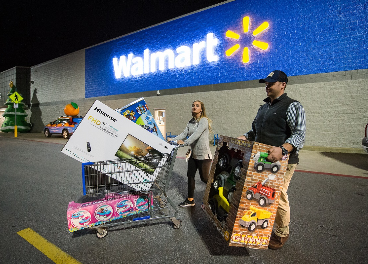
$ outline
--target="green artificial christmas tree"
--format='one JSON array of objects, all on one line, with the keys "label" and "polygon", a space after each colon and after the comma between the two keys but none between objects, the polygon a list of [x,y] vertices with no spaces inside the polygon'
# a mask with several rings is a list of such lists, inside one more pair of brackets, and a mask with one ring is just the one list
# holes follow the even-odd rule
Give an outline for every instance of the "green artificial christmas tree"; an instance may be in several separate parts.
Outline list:
[{"label": "green artificial christmas tree", "polygon": [[11,89],[8,94],[8,98],[5,104],[7,105],[7,109],[5,111],[3,115],[5,118],[4,122],[1,127],[1,131],[4,132],[14,132],[15,128],[15,124],[17,127],[17,132],[29,132],[31,128],[32,125],[26,121],[27,114],[23,108],[26,105],[22,102],[18,102],[18,108],[14,108],[14,103],[10,100],[9,96],[11,96],[15,91],[16,93],[16,86],[11,81],[9,85]]}]

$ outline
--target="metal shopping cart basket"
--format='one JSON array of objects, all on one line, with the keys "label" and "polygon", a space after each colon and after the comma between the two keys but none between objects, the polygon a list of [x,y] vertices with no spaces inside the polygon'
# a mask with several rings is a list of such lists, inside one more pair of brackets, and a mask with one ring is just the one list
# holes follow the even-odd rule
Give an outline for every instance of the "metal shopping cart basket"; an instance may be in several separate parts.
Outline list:
[{"label": "metal shopping cart basket", "polygon": [[154,221],[170,220],[173,224],[174,228],[180,228],[181,222],[177,217],[178,212],[177,207],[168,196],[166,191],[171,178],[178,148],[176,146],[170,154],[166,154],[158,159],[152,158],[150,162],[156,163],[157,166],[154,172],[144,167],[147,161],[143,162],[141,167],[140,164],[132,164],[132,160],[125,159],[86,163],[82,163],[83,195],[82,203],[69,202],[67,214],[69,231],[72,232],[87,228],[95,229],[98,238],[104,238],[107,234],[107,228],[118,225],[130,225],[147,223]]}]

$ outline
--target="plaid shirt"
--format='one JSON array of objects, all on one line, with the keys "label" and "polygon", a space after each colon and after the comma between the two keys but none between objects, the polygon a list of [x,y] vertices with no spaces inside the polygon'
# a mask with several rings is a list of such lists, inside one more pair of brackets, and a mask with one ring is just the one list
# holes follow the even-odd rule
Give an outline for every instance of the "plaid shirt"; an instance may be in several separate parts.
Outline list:
[{"label": "plaid shirt", "polygon": [[290,104],[286,113],[287,115],[287,123],[291,131],[291,136],[287,139],[286,139],[285,143],[288,143],[294,146],[298,152],[302,147],[303,147],[305,139],[306,127],[306,122],[305,111],[302,105],[298,102],[294,102]]},{"label": "plaid shirt", "polygon": [[[291,135],[290,137],[286,139],[285,143],[288,143],[295,147],[297,152],[303,147],[305,139],[306,127],[306,122],[305,111],[303,107],[300,103],[301,102],[294,102],[289,105],[289,106],[286,113],[287,117],[286,118],[287,123],[291,131]],[[245,135],[248,139],[248,134],[250,133],[254,134],[254,131],[252,129],[246,133]],[[256,117],[254,121],[255,123],[256,121]]]}]

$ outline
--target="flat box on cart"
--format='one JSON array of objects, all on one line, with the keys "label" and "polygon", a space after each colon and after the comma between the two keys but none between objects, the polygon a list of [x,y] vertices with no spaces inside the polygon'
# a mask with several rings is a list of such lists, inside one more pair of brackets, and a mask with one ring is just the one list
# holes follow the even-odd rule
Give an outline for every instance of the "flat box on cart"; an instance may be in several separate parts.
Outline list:
[{"label": "flat box on cart", "polygon": [[[142,183],[131,185],[137,190],[141,190],[146,191],[150,189],[152,182],[156,179],[161,167],[165,164],[167,157],[171,152],[174,147],[165,141],[101,102],[96,100],[88,111],[70,139],[63,148],[61,152],[83,163],[105,161],[112,161],[100,166],[98,170],[121,182]],[[128,161],[123,162],[119,165],[118,161]]]},{"label": "flat box on cart", "polygon": [[264,249],[268,248],[269,241],[273,227],[284,177],[289,157],[285,156],[282,161],[272,163],[267,161],[268,151],[271,146],[255,142],[246,141],[220,135],[211,169],[203,201],[202,207],[209,216],[230,246],[242,246],[250,248],[255,248]]}]

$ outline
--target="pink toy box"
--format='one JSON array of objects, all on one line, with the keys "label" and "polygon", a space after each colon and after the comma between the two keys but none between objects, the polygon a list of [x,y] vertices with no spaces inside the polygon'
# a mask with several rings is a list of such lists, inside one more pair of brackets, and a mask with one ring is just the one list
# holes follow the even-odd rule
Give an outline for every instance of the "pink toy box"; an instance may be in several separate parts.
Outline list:
[{"label": "pink toy box", "polygon": [[73,201],[69,203],[67,211],[68,227],[70,232],[71,232],[103,224],[118,219],[148,211],[149,206],[152,205],[152,198],[147,195],[132,194],[126,193],[128,194],[108,194],[102,199],[84,203],[76,203]]}]

